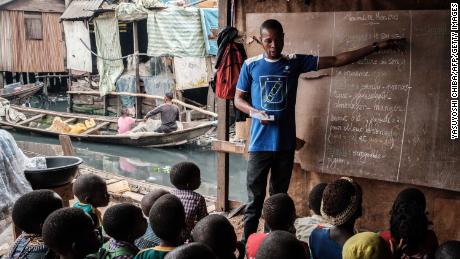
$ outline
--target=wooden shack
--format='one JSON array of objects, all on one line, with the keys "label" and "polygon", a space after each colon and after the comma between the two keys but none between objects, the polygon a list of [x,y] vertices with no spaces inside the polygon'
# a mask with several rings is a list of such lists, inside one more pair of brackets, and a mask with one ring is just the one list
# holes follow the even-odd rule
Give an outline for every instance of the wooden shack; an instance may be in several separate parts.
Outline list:
[{"label": "wooden shack", "polygon": [[[331,69],[300,76],[297,97],[296,117],[297,123],[297,137],[304,140],[306,144],[297,154],[289,191],[295,202],[298,216],[309,214],[307,198],[311,189],[319,182],[330,182],[342,176],[352,176],[363,187],[364,213],[359,222],[359,228],[375,231],[388,229],[390,208],[397,194],[405,188],[416,186],[426,194],[429,217],[441,242],[450,239],[460,239],[460,230],[456,227],[460,214],[460,142],[449,139],[449,95],[448,91],[449,65],[449,3],[440,1],[355,0],[337,1],[297,0],[234,1],[219,0],[220,27],[233,23],[246,37],[248,56],[256,56],[264,51],[255,41],[248,40],[254,36],[258,37],[260,23],[267,19],[276,18],[283,24],[285,31],[285,52],[311,54],[322,56],[333,55],[391,37],[405,37],[411,42],[408,50],[402,53],[378,54],[345,68]],[[217,209],[228,208],[228,161],[224,152],[235,152],[236,148],[222,148],[215,145],[215,150],[219,151],[218,200]],[[357,96],[360,90],[373,86],[387,87],[385,101],[353,111],[353,98],[361,98],[361,104],[369,105],[370,96]],[[375,111],[374,126],[365,125],[366,121],[356,122],[358,118],[371,120],[369,108]],[[219,119],[226,115],[225,102],[218,103]],[[226,125],[221,125],[218,130],[219,138],[225,141]],[[392,118],[379,117],[385,109]],[[427,70],[427,63],[433,64],[432,69]]]},{"label": "wooden shack", "polygon": [[64,50],[63,31],[59,18],[65,9],[63,0],[2,0],[0,3],[0,71],[36,73],[41,72],[65,72],[64,59],[65,54]]}]

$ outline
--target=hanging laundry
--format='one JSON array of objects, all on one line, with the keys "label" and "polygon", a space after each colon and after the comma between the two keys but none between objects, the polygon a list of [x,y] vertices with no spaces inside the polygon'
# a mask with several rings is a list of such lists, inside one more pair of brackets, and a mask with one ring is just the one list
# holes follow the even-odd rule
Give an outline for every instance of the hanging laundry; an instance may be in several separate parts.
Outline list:
[{"label": "hanging laundry", "polygon": [[89,30],[85,22],[81,21],[63,21],[63,25],[65,34],[66,47],[67,53],[67,68],[70,70],[74,70],[86,72],[92,72],[92,61],[91,52],[84,45],[91,49],[90,36]]},{"label": "hanging laundry", "polygon": [[202,57],[206,55],[205,46],[205,42],[203,36],[203,31],[201,23],[201,17],[198,9],[196,8],[169,7],[168,9],[151,11],[148,16],[147,24],[148,42],[148,48],[147,52],[149,56],[168,56],[191,57]]},{"label": "hanging laundry", "polygon": [[175,86],[174,78],[172,74],[168,73],[163,73],[165,74],[160,74],[156,76],[148,76],[142,77],[141,75],[141,79],[144,83],[145,90],[147,94],[152,95],[164,96],[165,94],[174,90]]},{"label": "hanging laundry", "polygon": [[210,77],[208,73],[207,62],[206,58],[188,57],[175,57],[174,60],[175,75],[176,81],[176,90],[182,90],[208,86]]},{"label": "hanging laundry", "polygon": [[127,21],[125,22],[137,21],[146,19],[148,15],[147,10],[141,5],[137,5],[134,3],[120,3],[116,8],[115,10],[117,18],[120,21]]},{"label": "hanging laundry", "polygon": [[119,76],[123,73],[124,67],[121,59],[121,51],[118,22],[113,13],[109,15],[99,16],[94,21],[95,37],[98,55],[97,62],[97,66],[100,76],[99,87],[100,95],[103,96],[110,92],[115,90],[115,84]]},{"label": "hanging laundry", "polygon": [[217,41],[218,19],[218,8],[201,8],[200,11],[201,18],[204,35],[205,44],[206,48],[206,53],[209,55],[217,55],[218,48],[217,45]]},{"label": "hanging laundry", "polygon": [[[116,87],[116,91],[119,92],[124,92],[135,93],[137,92],[136,85],[136,76],[132,75],[123,75],[117,80]],[[134,106],[135,102],[135,97],[129,96],[121,96],[120,98],[123,107],[130,108]]]}]

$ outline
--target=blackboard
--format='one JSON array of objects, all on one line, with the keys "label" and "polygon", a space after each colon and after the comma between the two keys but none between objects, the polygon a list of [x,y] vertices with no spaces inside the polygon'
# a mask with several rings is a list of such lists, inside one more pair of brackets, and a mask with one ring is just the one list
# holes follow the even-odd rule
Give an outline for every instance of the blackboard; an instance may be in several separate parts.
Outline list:
[{"label": "blackboard", "polygon": [[[319,172],[414,184],[460,191],[460,141],[450,140],[450,75],[449,11],[438,10],[434,11],[390,11],[291,13],[274,14],[268,13],[246,14],[246,35],[248,39],[259,34],[259,26],[265,19],[274,18],[281,22],[285,30],[285,53],[298,53],[328,56],[355,49],[391,37],[408,39],[410,45],[402,52],[388,50],[380,51],[350,65],[301,75],[297,97],[296,116],[298,137],[307,142],[298,156],[303,169]],[[264,50],[257,43],[248,41],[247,48],[250,57],[259,54]]]}]

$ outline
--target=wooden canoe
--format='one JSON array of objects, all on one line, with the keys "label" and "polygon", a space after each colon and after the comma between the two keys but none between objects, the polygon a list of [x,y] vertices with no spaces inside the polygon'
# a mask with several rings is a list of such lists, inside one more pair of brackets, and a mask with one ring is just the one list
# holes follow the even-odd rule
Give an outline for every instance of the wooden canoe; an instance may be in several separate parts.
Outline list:
[{"label": "wooden canoe", "polygon": [[25,84],[27,85],[23,85],[13,88],[6,88],[0,89],[0,97],[11,101],[15,103],[17,103],[20,101],[28,98],[31,97],[41,90],[43,86],[42,84]]},{"label": "wooden canoe", "polygon": [[[183,129],[168,133],[162,133],[146,132],[127,135],[125,134],[117,134],[117,118],[105,116],[90,116],[86,115],[61,112],[57,112],[33,108],[28,108],[12,105],[11,107],[25,114],[27,119],[21,122],[15,123],[9,122],[4,120],[0,121],[0,127],[12,129],[44,135],[57,137],[60,135],[67,135],[74,139],[82,141],[103,143],[147,147],[154,147],[177,146],[185,143],[203,135],[212,129],[217,125],[216,121],[205,121],[183,122]],[[58,115],[65,123],[73,124],[93,118],[97,125],[80,134],[72,134],[55,132],[47,129],[50,125],[45,123],[41,125],[37,122],[46,121],[50,121]]]}]

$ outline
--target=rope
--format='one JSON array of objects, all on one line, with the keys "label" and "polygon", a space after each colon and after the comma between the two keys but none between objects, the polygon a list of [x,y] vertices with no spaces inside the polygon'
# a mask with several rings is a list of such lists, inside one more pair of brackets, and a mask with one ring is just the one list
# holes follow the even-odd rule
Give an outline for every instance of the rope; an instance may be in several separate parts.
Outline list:
[{"label": "rope", "polygon": [[113,61],[125,59],[130,57],[131,56],[136,56],[134,55],[141,56],[148,56],[148,54],[146,53],[137,53],[131,54],[118,58],[109,58],[103,57],[94,52],[86,45],[84,41],[80,38],[81,43],[82,43],[87,50],[93,55],[104,60]]}]

